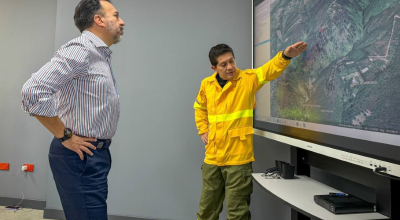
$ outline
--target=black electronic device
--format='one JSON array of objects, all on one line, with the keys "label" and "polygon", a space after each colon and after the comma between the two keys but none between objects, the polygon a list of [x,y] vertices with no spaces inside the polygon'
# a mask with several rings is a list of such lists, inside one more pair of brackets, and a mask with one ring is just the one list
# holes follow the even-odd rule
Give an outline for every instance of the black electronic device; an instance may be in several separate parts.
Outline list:
[{"label": "black electronic device", "polygon": [[353,196],[348,196],[328,195],[315,195],[314,198],[315,203],[321,206],[331,212],[331,213],[338,214],[361,213],[376,212],[376,205]]}]

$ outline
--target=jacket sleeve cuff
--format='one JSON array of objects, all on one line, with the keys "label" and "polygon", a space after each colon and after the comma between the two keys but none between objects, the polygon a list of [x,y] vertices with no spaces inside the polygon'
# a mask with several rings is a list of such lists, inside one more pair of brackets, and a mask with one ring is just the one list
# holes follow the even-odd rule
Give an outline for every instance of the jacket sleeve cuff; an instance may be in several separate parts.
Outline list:
[{"label": "jacket sleeve cuff", "polygon": [[205,130],[199,131],[198,134],[201,135],[208,132],[210,130],[207,129]]},{"label": "jacket sleeve cuff", "polygon": [[282,57],[282,53],[284,52],[280,51],[275,57],[274,60],[274,64],[279,67],[283,68],[287,67],[290,63],[290,60],[286,60]]}]

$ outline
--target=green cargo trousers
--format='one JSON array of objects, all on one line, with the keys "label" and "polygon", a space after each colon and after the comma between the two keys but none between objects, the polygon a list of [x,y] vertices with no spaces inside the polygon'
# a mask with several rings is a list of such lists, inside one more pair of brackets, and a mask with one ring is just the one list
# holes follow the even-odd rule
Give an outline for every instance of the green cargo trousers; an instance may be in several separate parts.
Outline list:
[{"label": "green cargo trousers", "polygon": [[198,215],[197,216],[197,220],[218,220],[223,207],[223,201],[226,197],[227,215],[227,220],[251,220],[251,215],[249,210],[250,200],[250,196],[253,190],[252,177],[252,163],[242,165],[226,166],[219,166],[203,163],[202,168],[202,175],[203,183]]}]

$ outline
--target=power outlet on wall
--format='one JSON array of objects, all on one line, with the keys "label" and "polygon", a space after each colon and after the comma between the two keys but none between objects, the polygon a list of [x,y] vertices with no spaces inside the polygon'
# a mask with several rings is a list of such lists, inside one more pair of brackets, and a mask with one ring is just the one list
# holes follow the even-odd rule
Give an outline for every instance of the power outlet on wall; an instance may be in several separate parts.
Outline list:
[{"label": "power outlet on wall", "polygon": [[22,166],[27,168],[26,169],[22,169],[26,172],[33,172],[34,168],[34,165],[32,164],[25,164]]}]

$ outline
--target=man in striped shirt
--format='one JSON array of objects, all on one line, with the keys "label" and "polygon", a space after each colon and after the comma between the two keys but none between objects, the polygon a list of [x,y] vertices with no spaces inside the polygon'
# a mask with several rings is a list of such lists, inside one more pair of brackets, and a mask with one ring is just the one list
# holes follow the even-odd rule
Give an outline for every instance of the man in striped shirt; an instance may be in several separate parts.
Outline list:
[{"label": "man in striped shirt", "polygon": [[111,167],[111,156],[108,148],[115,133],[119,117],[120,108],[116,82],[111,65],[111,53],[110,46],[119,42],[123,33],[124,22],[115,8],[109,0],[83,0],[76,6],[74,18],[75,23],[82,35],[65,44],[55,53],[54,57],[29,79],[24,85],[22,91],[22,109],[35,117],[55,136],[50,146],[49,161],[67,220],[102,220],[107,219],[107,206],[106,202],[108,191],[107,176]]}]

